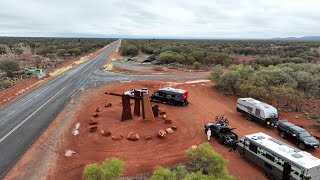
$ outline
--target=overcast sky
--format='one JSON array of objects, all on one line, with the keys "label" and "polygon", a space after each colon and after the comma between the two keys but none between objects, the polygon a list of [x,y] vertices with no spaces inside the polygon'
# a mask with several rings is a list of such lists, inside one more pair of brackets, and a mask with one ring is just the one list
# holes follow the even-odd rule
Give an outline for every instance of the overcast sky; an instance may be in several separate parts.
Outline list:
[{"label": "overcast sky", "polygon": [[158,37],[219,38],[264,38],[298,36],[307,36],[320,35],[320,0],[0,0],[0,36],[59,36],[116,37],[127,36],[138,37]]}]

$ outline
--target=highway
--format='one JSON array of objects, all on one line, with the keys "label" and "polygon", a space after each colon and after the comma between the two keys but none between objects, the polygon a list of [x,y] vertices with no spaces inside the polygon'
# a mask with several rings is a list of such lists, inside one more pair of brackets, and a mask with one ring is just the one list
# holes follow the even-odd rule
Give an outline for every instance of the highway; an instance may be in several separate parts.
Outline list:
[{"label": "highway", "polygon": [[93,86],[95,84],[108,83],[137,80],[179,78],[192,78],[203,77],[203,75],[126,75],[103,71],[99,69],[100,66],[111,52],[119,45],[120,40],[114,42],[100,54],[62,74],[52,79],[12,102],[0,108],[0,179],[2,179],[10,169],[28,149],[32,144],[49,125],[63,108],[65,104],[69,101],[71,96],[80,90]]}]

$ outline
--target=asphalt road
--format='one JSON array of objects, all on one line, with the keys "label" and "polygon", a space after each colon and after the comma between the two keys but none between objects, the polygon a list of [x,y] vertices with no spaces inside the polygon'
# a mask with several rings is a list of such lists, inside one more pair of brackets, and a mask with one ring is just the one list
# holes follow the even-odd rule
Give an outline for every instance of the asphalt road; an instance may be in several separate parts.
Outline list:
[{"label": "asphalt road", "polygon": [[115,82],[141,80],[158,79],[163,79],[200,78],[204,75],[166,75],[162,74],[156,75],[126,75],[115,73],[102,71],[99,68],[106,58],[118,45],[120,42],[119,40],[110,44],[110,46],[102,53],[84,63],[77,66],[57,77],[49,81],[25,95],[1,108],[0,109],[0,178],[1,180],[14,164],[18,161],[21,156],[40,135],[49,125],[70,99],[72,95],[79,91],[98,84],[105,83],[105,84]]}]

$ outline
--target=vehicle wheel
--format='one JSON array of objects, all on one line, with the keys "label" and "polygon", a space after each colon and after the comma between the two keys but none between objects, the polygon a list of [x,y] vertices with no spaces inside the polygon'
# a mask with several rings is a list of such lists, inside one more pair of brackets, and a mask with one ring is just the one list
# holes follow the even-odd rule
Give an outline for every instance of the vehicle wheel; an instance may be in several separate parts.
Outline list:
[{"label": "vehicle wheel", "polygon": [[252,121],[252,119],[250,115],[246,115],[246,119],[249,121]]},{"label": "vehicle wheel", "polygon": [[280,132],[279,134],[281,138],[285,139],[285,133],[284,132]]},{"label": "vehicle wheel", "polygon": [[221,137],[218,138],[218,143],[221,144],[223,144],[223,138]]},{"label": "vehicle wheel", "polygon": [[304,150],[305,149],[305,145],[304,144],[300,142],[299,145],[298,145],[301,150]]},{"label": "vehicle wheel", "polygon": [[269,172],[265,171],[264,174],[268,180],[269,178],[270,180],[270,176]]}]

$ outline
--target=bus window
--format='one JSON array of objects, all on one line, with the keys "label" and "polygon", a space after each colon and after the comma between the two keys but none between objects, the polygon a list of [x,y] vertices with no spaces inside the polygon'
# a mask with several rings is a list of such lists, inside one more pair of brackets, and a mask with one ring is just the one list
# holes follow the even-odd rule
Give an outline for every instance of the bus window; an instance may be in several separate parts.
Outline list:
[{"label": "bus window", "polygon": [[257,146],[253,144],[250,144],[249,147],[249,149],[253,152],[257,153]]}]

